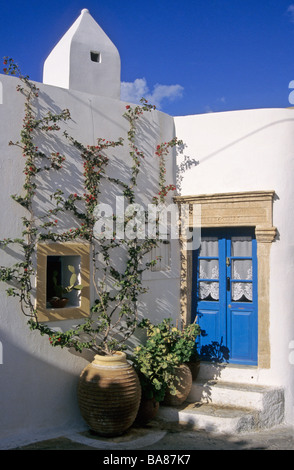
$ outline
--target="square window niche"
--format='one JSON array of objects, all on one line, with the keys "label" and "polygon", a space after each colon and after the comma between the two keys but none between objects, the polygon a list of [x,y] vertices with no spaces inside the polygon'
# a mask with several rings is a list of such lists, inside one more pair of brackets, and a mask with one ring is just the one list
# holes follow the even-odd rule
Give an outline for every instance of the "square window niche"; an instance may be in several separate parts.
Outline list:
[{"label": "square window niche", "polygon": [[89,316],[90,310],[90,248],[89,244],[79,243],[39,243],[37,249],[37,283],[36,306],[39,321],[51,321],[82,318]]},{"label": "square window niche", "polygon": [[91,61],[98,63],[101,63],[101,56],[100,52],[92,51],[90,51],[90,55]]}]

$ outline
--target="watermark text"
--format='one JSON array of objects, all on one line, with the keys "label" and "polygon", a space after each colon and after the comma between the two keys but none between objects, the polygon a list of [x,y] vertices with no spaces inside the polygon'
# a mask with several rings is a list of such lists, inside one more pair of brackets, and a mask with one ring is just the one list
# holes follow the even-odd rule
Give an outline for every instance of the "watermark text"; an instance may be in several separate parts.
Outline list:
[{"label": "watermark text", "polygon": [[130,204],[125,207],[125,201],[123,196],[116,197],[115,207],[105,203],[99,203],[94,210],[94,216],[96,220],[94,227],[94,236],[98,239],[134,240],[135,239],[142,240],[147,239],[167,240],[169,237],[171,240],[180,239],[185,243],[186,250],[194,250],[200,247],[201,231],[201,204],[196,205],[182,204],[179,211],[178,205],[174,204],[167,205],[163,204],[148,204],[147,209],[139,204]]}]

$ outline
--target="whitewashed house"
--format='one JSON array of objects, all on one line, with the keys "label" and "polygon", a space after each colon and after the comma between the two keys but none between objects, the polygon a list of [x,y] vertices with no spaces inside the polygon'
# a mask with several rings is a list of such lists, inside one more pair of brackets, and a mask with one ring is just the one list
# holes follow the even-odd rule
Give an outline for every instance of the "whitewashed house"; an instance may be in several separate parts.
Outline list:
[{"label": "whitewashed house", "polygon": [[[204,332],[198,348],[209,353],[214,345],[213,362],[204,361],[189,398],[190,406],[180,412],[162,407],[161,412],[164,418],[193,422],[197,426],[216,431],[238,431],[283,423],[292,424],[294,417],[294,357],[293,282],[294,276],[293,223],[294,117],[291,109],[257,109],[252,110],[173,117],[155,110],[146,115],[140,138],[145,154],[150,157],[145,163],[140,196],[143,205],[156,189],[158,164],[153,155],[157,144],[177,136],[185,142],[183,153],[172,154],[167,166],[167,181],[178,185],[174,202],[180,207],[190,207],[190,215],[181,221],[193,230],[193,207],[197,208],[196,228],[201,224],[201,246],[193,250],[175,238],[161,248],[162,264],[144,276],[150,292],[142,298],[142,313],[155,322],[169,316],[189,322],[197,318]],[[5,286],[0,285],[1,342],[0,371],[1,382],[0,445],[4,448],[82,426],[76,398],[77,377],[88,361],[76,353],[52,347],[38,332],[29,331],[16,299],[6,297]],[[80,141],[94,145],[98,136],[114,140],[127,134],[127,122],[122,116],[128,103],[120,101],[120,59],[118,51],[87,10],[82,10],[81,15],[59,42],[45,61],[43,84],[38,84],[40,109],[54,110],[68,108],[72,118],[65,126]],[[8,141],[18,139],[23,117],[23,98],[16,90],[17,78],[0,75],[0,122],[1,214],[0,239],[10,236],[20,236],[23,211],[9,196],[21,191],[23,183],[23,162],[16,147],[8,147]],[[66,179],[60,185],[70,182],[79,190],[81,169],[73,153],[68,153]],[[113,176],[122,176],[128,163],[125,149],[118,149],[110,166]],[[46,317],[50,325],[65,330],[71,327],[73,318]],[[234,409],[234,414],[210,414],[210,402]],[[1,255],[1,266],[16,258],[18,254],[6,249]],[[39,205],[46,204],[50,183],[44,180],[44,191],[39,198]],[[193,408],[194,401],[208,402],[196,412]],[[90,288],[85,310],[91,305],[92,293]],[[61,143],[67,153],[66,140]]]}]

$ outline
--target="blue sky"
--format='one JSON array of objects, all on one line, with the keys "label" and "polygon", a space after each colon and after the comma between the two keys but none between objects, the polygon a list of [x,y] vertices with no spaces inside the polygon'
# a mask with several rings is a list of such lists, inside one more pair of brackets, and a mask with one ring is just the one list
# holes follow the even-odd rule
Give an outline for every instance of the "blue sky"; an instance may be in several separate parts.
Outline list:
[{"label": "blue sky", "polygon": [[29,75],[31,79],[41,82],[43,63],[53,47],[76,19],[83,8],[87,9],[118,48],[122,64],[121,76],[123,96],[135,101],[142,96],[147,97],[163,111],[173,115],[184,115],[254,108],[285,107],[289,106],[290,83],[294,78],[294,0],[112,0],[51,0],[47,2],[32,0],[0,0],[1,25],[0,30],[0,55],[14,57],[24,73]]}]

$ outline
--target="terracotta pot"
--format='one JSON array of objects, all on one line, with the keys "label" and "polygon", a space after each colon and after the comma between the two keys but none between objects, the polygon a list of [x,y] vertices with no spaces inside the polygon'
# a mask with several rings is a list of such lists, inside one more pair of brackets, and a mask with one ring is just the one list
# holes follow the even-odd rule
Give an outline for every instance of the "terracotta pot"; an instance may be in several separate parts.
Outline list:
[{"label": "terracotta pot", "polygon": [[141,400],[138,412],[136,419],[136,423],[141,425],[146,424],[150,421],[155,418],[158,412],[159,406],[159,402],[154,399],[155,398],[149,399],[142,397]]},{"label": "terracotta pot", "polygon": [[135,420],[139,408],[141,397],[141,386],[137,375],[133,367],[127,362],[125,353],[118,352],[110,356],[104,356],[96,355],[94,361],[87,366],[81,373],[78,385],[78,401],[82,417],[89,426],[91,430],[102,436],[114,436],[122,434],[131,427]]},{"label": "terracotta pot", "polygon": [[68,298],[62,298],[58,299],[50,299],[50,303],[53,308],[64,308],[67,304],[69,300]]},{"label": "terracotta pot", "polygon": [[192,379],[194,382],[197,378],[199,373],[201,361],[199,360],[200,361],[188,362],[187,364],[190,369],[190,370],[192,374]]},{"label": "terracotta pot", "polygon": [[178,406],[182,404],[187,398],[191,390],[192,386],[192,376],[191,372],[189,368],[186,364],[183,364],[178,367],[177,366],[175,370],[176,374],[176,377],[178,377],[179,381],[175,380],[174,383],[177,391],[176,395],[172,395],[167,388],[167,390],[164,399],[163,404],[170,406]]}]

